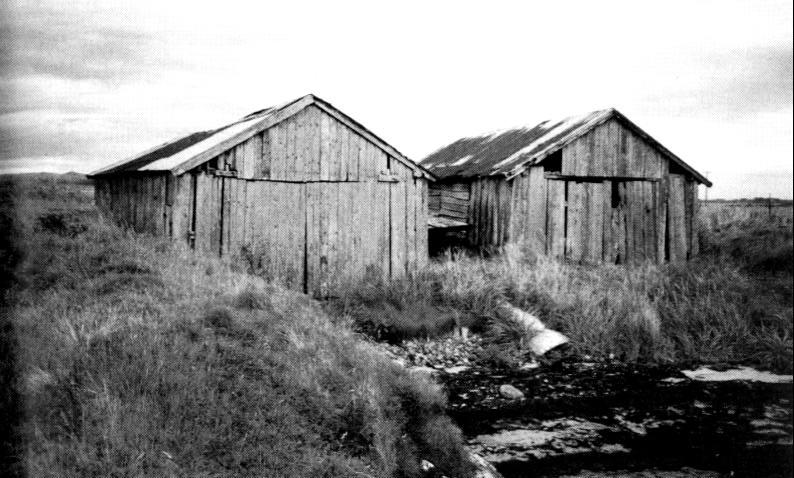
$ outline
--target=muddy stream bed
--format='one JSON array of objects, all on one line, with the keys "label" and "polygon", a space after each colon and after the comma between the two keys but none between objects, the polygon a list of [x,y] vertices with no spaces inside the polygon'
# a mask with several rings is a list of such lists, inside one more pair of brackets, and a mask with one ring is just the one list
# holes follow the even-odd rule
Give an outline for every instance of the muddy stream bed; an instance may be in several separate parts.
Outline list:
[{"label": "muddy stream bed", "polygon": [[[668,477],[714,476],[792,477],[792,385],[742,381],[706,382],[686,379],[679,369],[670,367],[631,365],[614,362],[587,362],[571,359],[530,370],[497,371],[475,367],[455,374],[441,373],[437,378],[448,390],[449,412],[463,430],[471,448],[493,464],[506,477],[608,477],[627,476]],[[524,399],[512,400],[500,397],[499,386],[511,384],[525,394]]]}]

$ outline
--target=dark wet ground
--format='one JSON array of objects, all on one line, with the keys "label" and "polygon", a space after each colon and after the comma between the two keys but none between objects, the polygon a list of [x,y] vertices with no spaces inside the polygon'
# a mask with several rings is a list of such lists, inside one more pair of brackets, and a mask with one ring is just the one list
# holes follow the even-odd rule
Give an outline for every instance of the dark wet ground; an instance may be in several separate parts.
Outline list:
[{"label": "dark wet ground", "polygon": [[[702,476],[708,472],[715,476],[792,477],[792,385],[749,382],[697,382],[686,379],[676,368],[599,362],[583,362],[573,359],[526,371],[496,371],[485,369],[472,369],[456,375],[441,374],[439,378],[448,389],[449,412],[461,427],[474,449],[493,462],[506,478],[521,477],[593,476],[615,476],[624,472],[639,476]],[[498,389],[501,384],[511,384],[526,394],[525,400],[513,401],[499,397]],[[658,470],[674,470],[676,475],[657,473]]]}]

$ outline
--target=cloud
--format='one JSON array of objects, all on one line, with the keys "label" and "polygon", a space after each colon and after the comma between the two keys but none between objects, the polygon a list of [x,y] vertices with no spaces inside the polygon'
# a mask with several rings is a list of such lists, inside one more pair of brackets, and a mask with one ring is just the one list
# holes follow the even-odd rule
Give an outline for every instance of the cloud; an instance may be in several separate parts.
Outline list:
[{"label": "cloud", "polygon": [[178,59],[169,57],[166,49],[152,47],[158,46],[155,38],[149,33],[134,29],[132,25],[118,21],[125,16],[123,11],[102,8],[96,5],[84,8],[70,4],[50,4],[37,2],[18,5],[9,9],[7,22],[0,27],[0,32],[5,40],[0,51],[0,63],[6,66],[1,74],[5,78],[47,77],[80,80],[93,80],[115,84],[143,79],[159,68],[179,63]]}]

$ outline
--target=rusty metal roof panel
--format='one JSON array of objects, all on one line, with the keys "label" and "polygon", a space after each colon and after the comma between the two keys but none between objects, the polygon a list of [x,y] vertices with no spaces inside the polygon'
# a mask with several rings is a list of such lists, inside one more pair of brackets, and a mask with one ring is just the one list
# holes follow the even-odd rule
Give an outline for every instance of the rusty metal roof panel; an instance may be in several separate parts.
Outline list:
[{"label": "rusty metal roof panel", "polygon": [[557,120],[548,120],[533,126],[497,131],[480,136],[463,138],[436,151],[420,162],[439,178],[459,177],[463,178],[502,175],[509,175],[514,170],[532,161],[541,159],[565,143],[584,133],[596,125],[606,121],[615,110],[607,109]]},{"label": "rusty metal roof panel", "polygon": [[640,136],[672,161],[678,164],[691,174],[696,180],[710,187],[713,183],[649,135],[614,108],[610,108],[557,120],[548,120],[531,127],[522,127],[499,131],[475,137],[466,137],[439,149],[420,162],[424,166],[439,179],[450,178],[470,178],[490,176],[504,176],[509,178],[518,174],[526,167],[537,163],[595,127],[613,118]]}]

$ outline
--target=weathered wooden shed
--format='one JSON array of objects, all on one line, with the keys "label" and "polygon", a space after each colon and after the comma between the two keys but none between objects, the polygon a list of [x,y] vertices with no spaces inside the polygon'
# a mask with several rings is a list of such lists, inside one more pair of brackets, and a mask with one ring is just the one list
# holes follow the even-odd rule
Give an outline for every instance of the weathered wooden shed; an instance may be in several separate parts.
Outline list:
[{"label": "weathered wooden shed", "polygon": [[427,261],[428,183],[430,174],[370,131],[322,99],[308,95],[283,105],[261,110],[218,129],[199,132],[162,144],[131,158],[92,173],[96,187],[96,204],[105,215],[136,231],[168,236],[206,254],[241,254],[258,261],[271,277],[315,295],[326,295],[341,283],[365,278],[390,279],[413,273]]},{"label": "weathered wooden shed", "polygon": [[545,121],[533,127],[511,129],[475,137],[463,138],[437,150],[421,162],[439,179],[430,186],[430,211],[435,232],[443,232],[447,225],[460,228],[462,224],[468,225],[468,245],[482,249],[494,249],[510,242],[525,242],[537,252],[582,262],[605,262],[616,263],[686,259],[697,253],[696,216],[698,184],[712,185],[708,180],[615,109],[608,109],[555,121]]}]

